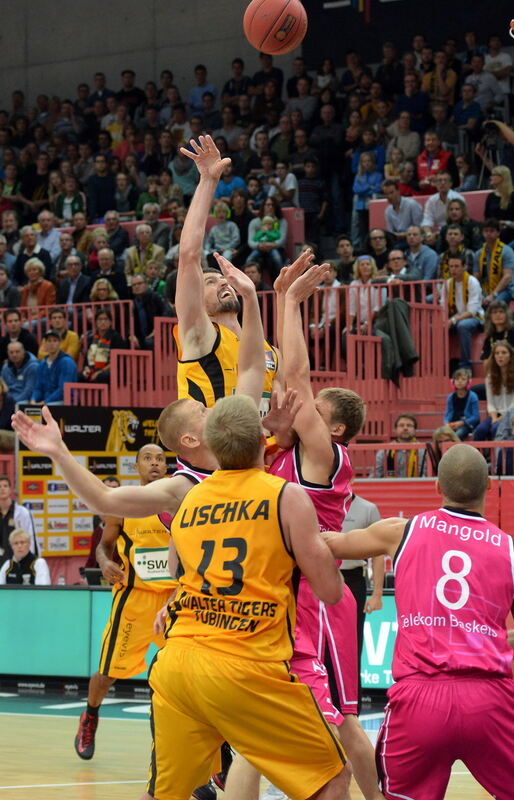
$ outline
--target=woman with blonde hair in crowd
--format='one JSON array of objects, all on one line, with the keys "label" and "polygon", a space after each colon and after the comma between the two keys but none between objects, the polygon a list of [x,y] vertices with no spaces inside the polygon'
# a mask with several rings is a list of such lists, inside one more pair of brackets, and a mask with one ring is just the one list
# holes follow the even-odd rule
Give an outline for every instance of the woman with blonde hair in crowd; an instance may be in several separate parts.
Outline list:
[{"label": "woman with blonde hair in crowd", "polygon": [[401,170],[404,159],[404,154],[400,147],[393,147],[388,149],[387,158],[384,168],[384,178],[399,181],[401,177]]},{"label": "woman with blonde hair in crowd", "polygon": [[511,172],[509,168],[505,166],[495,166],[491,172],[490,181],[493,191],[487,196],[484,211],[484,219],[493,218],[500,220],[501,230],[500,238],[503,243],[508,244],[514,239],[514,187]]},{"label": "woman with blonde hair in crowd", "polygon": [[491,350],[491,356],[485,382],[486,388],[486,395],[488,416],[474,430],[473,439],[479,441],[489,440],[494,438],[499,424],[503,415],[514,405],[514,349],[505,339],[493,343]]},{"label": "woman with blonde hair in crowd", "polygon": [[56,288],[52,282],[44,278],[45,272],[45,266],[41,260],[33,256],[26,261],[24,268],[24,272],[27,277],[28,281],[21,290],[20,306],[24,307],[49,306],[54,304],[56,299]]},{"label": "woman with blonde hair in crowd", "polygon": [[[369,255],[361,255],[355,260],[353,269],[354,279],[350,284],[349,293],[349,313],[351,320],[351,332],[371,333],[373,320],[380,307],[380,289],[374,288],[363,291],[361,287],[368,287],[377,276],[378,272],[376,263],[373,257]],[[347,332],[345,327],[343,333]],[[357,325],[360,326],[357,332]]]}]

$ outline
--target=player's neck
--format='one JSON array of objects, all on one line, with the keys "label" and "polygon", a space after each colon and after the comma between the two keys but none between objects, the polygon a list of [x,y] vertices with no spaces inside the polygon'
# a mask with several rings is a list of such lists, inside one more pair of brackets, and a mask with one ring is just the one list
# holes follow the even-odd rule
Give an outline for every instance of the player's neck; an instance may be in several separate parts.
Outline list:
[{"label": "player's neck", "polygon": [[443,500],[442,504],[444,508],[445,507],[451,508],[463,513],[468,512],[473,512],[478,514],[484,517],[485,503],[485,498],[479,503],[472,503],[464,505],[455,503],[455,502],[443,496]]},{"label": "player's neck", "polygon": [[241,335],[242,329],[237,317],[237,312],[231,311],[210,316],[211,321],[223,326],[227,328],[240,337]]}]

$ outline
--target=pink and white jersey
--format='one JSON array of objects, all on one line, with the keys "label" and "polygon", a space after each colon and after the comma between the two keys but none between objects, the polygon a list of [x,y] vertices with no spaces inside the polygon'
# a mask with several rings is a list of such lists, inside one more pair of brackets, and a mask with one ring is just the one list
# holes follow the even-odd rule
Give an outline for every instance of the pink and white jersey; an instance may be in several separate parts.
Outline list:
[{"label": "pink and white jersey", "polygon": [[392,669],[395,680],[422,673],[432,676],[439,673],[464,674],[485,673],[488,677],[501,676],[512,677],[512,651],[507,642],[506,619],[514,600],[514,539],[476,513],[449,508],[421,513],[407,522],[403,538],[395,557],[395,591],[398,625]]},{"label": "pink and white jersey", "polygon": [[176,459],[176,470],[173,475],[183,475],[189,478],[193,484],[199,483],[212,474],[213,470],[205,470],[195,467],[185,460],[181,459],[177,456]]},{"label": "pink and white jersey", "polygon": [[353,471],[346,447],[338,443],[333,443],[334,457],[334,467],[327,486],[310,483],[303,478],[301,470],[299,444],[280,453],[270,466],[269,472],[291,482],[302,486],[314,503],[321,531],[340,531],[345,517],[352,500],[352,494],[350,483],[353,475]]}]

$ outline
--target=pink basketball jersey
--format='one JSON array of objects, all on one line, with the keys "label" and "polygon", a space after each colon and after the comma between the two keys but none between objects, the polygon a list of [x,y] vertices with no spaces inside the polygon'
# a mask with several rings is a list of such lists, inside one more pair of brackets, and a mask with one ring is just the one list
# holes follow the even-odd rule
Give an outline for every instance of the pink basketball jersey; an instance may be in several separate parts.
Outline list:
[{"label": "pink basketball jersey", "polygon": [[334,468],[327,486],[313,484],[304,480],[301,470],[299,444],[280,453],[272,463],[269,469],[270,473],[278,476],[288,481],[302,486],[312,500],[316,510],[321,531],[340,531],[346,514],[351,503],[352,495],[350,484],[353,475],[353,471],[346,447],[338,443],[333,443],[334,457]]},{"label": "pink basketball jersey", "polygon": [[183,475],[189,478],[193,484],[199,483],[212,474],[213,470],[205,470],[195,467],[185,460],[181,459],[177,456],[176,459],[176,470],[174,475]]},{"label": "pink basketball jersey", "polygon": [[514,539],[476,513],[450,508],[442,508],[420,514],[408,521],[403,538],[395,557],[395,594],[397,610],[398,629],[393,658],[393,676],[396,680],[419,673],[485,674],[489,677],[512,676],[512,651],[507,642],[506,618],[514,600]]}]

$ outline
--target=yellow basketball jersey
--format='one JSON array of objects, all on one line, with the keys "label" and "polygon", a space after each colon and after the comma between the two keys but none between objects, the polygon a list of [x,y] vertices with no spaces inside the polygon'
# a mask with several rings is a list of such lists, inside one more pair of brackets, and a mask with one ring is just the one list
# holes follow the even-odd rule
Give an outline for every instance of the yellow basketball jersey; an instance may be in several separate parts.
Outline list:
[{"label": "yellow basketball jersey", "polygon": [[173,520],[171,530],[180,561],[180,570],[178,595],[170,607],[171,621],[167,634],[172,640],[174,636],[193,638],[223,653],[260,661],[285,661],[291,658],[295,620],[295,602],[292,586],[292,574],[295,563],[284,544],[279,515],[279,499],[286,481],[256,469],[246,470],[219,470],[189,491]]},{"label": "yellow basketball jersey", "polygon": [[124,519],[121,533],[117,540],[117,547],[128,581],[128,586],[160,592],[169,588],[171,594],[174,583],[169,575],[168,564],[168,552],[170,533],[156,514],[148,517],[139,519]]},{"label": "yellow basketball jersey", "polygon": [[[178,350],[177,382],[178,398],[190,397],[201,402],[207,407],[212,407],[218,399],[235,393],[238,374],[238,361],[240,341],[238,336],[225,326],[213,323],[216,330],[216,338],[211,352],[198,359],[186,361],[181,360],[181,350],[178,333],[178,326],[174,326],[174,336]],[[269,408],[273,381],[278,368],[278,357],[274,347],[264,340],[264,347],[266,363],[266,369],[260,410],[262,415],[266,414]]]}]

